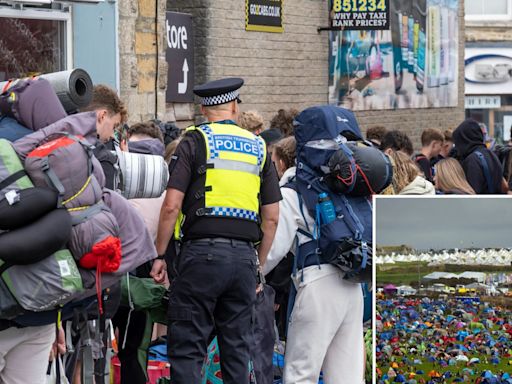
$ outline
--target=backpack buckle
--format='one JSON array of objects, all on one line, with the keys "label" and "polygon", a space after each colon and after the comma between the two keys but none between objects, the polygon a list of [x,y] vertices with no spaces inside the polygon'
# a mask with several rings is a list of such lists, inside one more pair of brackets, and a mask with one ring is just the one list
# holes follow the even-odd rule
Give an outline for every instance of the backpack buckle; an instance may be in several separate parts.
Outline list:
[{"label": "backpack buckle", "polygon": [[41,159],[41,170],[44,172],[48,171],[50,169],[49,164],[49,162],[48,157],[45,157]]},{"label": "backpack buckle", "polygon": [[196,216],[204,216],[205,214],[206,213],[204,208],[200,208],[196,210]]}]

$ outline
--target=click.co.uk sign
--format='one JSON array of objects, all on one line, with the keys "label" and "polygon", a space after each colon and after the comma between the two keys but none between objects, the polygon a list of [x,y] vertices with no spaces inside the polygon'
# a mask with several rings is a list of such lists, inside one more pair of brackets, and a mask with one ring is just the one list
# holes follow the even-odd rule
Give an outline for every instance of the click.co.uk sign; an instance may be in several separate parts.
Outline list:
[{"label": "click.co.uk sign", "polygon": [[194,96],[192,91],[193,87],[194,71],[194,46],[192,20],[193,15],[173,12],[166,12],[166,21],[165,28],[167,48],[166,49],[166,60],[168,64],[168,79],[166,95],[166,102],[194,102]]}]

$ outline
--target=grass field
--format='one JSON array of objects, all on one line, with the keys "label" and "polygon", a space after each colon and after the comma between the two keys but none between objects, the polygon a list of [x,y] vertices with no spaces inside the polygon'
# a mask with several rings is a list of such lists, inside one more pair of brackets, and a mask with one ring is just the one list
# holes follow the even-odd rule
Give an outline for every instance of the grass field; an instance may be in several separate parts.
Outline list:
[{"label": "grass field", "polygon": [[[433,370],[442,374],[449,370],[454,376],[466,368],[466,363],[460,362],[456,366],[439,367],[439,363],[434,367],[434,363],[426,363],[415,365],[412,367],[415,372],[421,370],[425,372],[425,374],[416,376],[415,379],[423,378],[427,381],[429,378],[428,373]],[[507,364],[509,360],[504,359],[497,365],[481,363],[468,367],[476,373],[472,377],[474,382],[482,372],[488,370],[495,374],[502,372],[512,372],[512,365]],[[377,364],[378,368],[384,373],[388,371],[390,367],[388,366],[380,366]],[[403,369],[398,370],[407,377],[409,373],[405,366]],[[479,358],[483,362],[486,356],[477,354],[470,356]],[[453,378],[447,380],[446,383],[449,384],[453,383]]]},{"label": "grass field", "polygon": [[379,285],[391,283],[395,285],[417,285],[419,280],[425,276],[433,272],[441,272],[460,273],[467,271],[490,273],[497,273],[502,272],[507,273],[511,273],[511,266],[475,266],[455,265],[449,264],[437,266],[428,266],[428,262],[415,262],[403,263],[377,265],[377,276],[376,274],[377,285]]}]

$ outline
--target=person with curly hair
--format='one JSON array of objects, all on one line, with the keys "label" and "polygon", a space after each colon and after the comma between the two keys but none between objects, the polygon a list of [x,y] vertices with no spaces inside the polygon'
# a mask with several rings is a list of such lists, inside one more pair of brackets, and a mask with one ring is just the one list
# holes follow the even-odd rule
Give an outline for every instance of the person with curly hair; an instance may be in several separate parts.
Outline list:
[{"label": "person with curly hair", "polygon": [[270,124],[270,128],[261,132],[260,136],[266,141],[267,147],[284,137],[289,137],[287,136],[293,135],[293,122],[294,118],[298,115],[299,111],[293,108],[288,110],[280,109],[277,113],[271,120]]},{"label": "person with curly hair", "polygon": [[249,111],[240,113],[239,123],[241,127],[256,135],[260,134],[264,128],[264,121],[262,116],[258,112],[254,111]]},{"label": "person with curly hair", "polygon": [[287,110],[281,108],[277,113],[272,119],[270,123],[270,128],[276,128],[280,130],[285,137],[293,135],[293,122],[294,118],[298,115],[299,111],[296,109],[292,108]]}]

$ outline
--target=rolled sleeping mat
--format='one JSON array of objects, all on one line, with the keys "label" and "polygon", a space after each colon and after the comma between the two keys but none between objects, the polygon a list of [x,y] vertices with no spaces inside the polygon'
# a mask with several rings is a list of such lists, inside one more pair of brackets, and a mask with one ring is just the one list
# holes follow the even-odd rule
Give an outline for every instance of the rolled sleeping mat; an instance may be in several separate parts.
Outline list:
[{"label": "rolled sleeping mat", "polygon": [[[355,164],[355,172],[352,176],[352,164],[351,159],[346,152],[341,149],[333,153],[328,162],[328,167],[330,172],[325,178],[327,185],[333,192],[353,196],[368,196],[379,193],[387,187],[392,181],[393,169],[390,161],[386,155],[378,149],[359,142],[350,142],[345,144],[352,153]],[[348,189],[352,184],[352,191]]]},{"label": "rolled sleeping mat", "polygon": [[24,226],[29,225],[51,211],[57,208],[58,196],[57,191],[46,188],[35,187],[18,191],[15,203],[11,205],[7,199],[0,200],[0,230],[14,230]]},{"label": "rolled sleeping mat", "polygon": [[31,224],[18,229],[0,234],[0,259],[7,263],[17,265],[24,265],[38,262],[48,257],[63,248],[70,239],[72,226],[70,214],[64,209],[56,209]]},{"label": "rolled sleeping mat", "polygon": [[52,85],[63,106],[67,113],[74,112],[81,108],[88,106],[92,99],[93,93],[93,83],[89,74],[83,69],[78,68],[70,70],[45,74],[38,77],[48,80]]},{"label": "rolled sleeping mat", "polygon": [[[67,114],[75,112],[79,109],[85,107],[91,102],[93,93],[93,83],[91,78],[85,70],[77,68],[71,70],[44,74],[37,77],[48,80],[52,86]],[[9,82],[0,82],[0,93],[7,86]]]},{"label": "rolled sleeping mat", "polygon": [[167,164],[162,156],[133,153],[121,151],[117,150],[117,154],[119,159],[119,164],[121,180],[119,187],[123,196],[128,199],[143,198],[155,198],[160,197],[167,187],[169,176],[169,172]]}]

